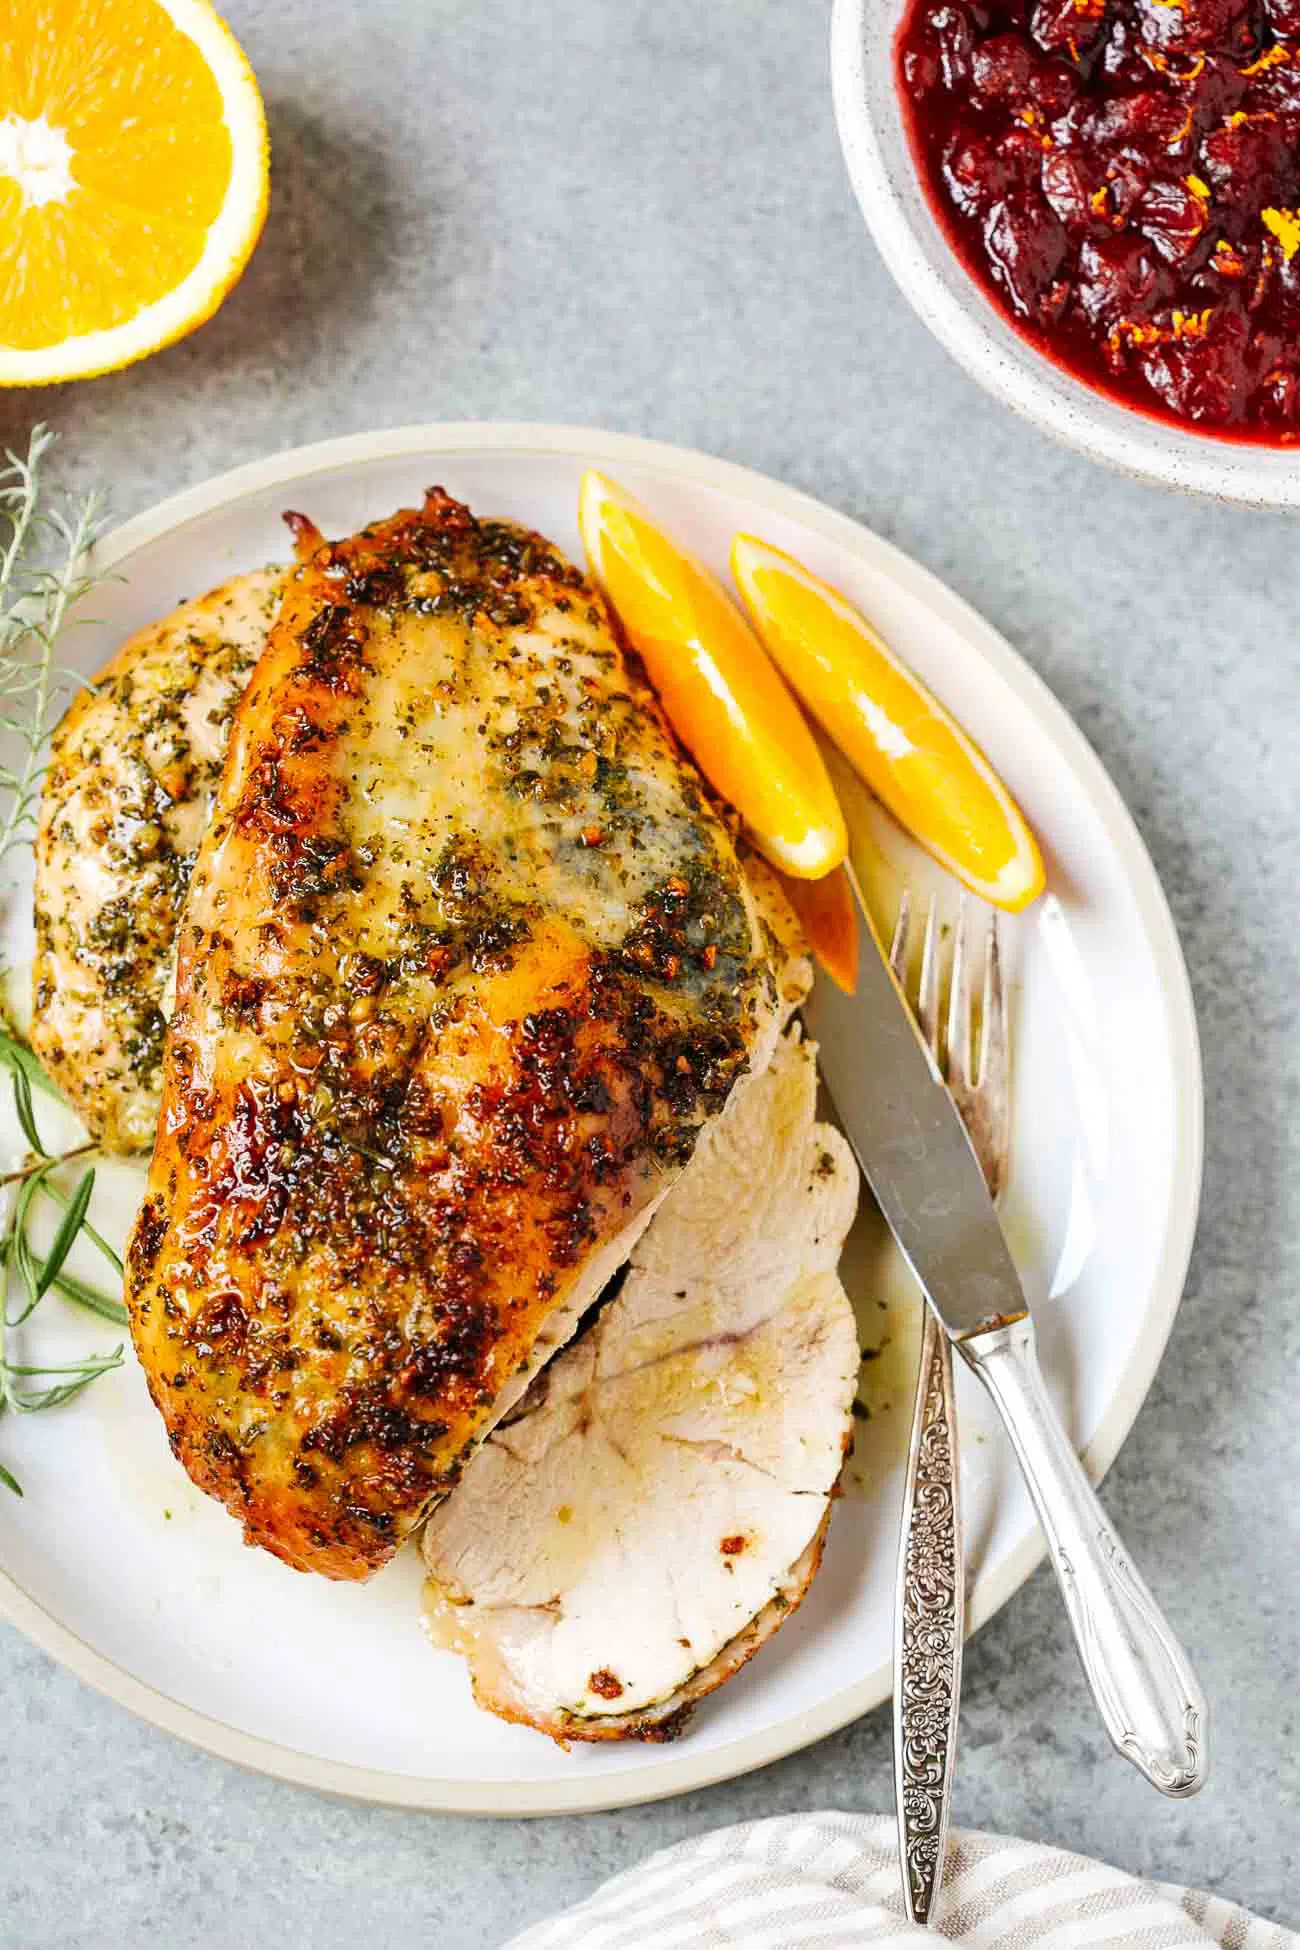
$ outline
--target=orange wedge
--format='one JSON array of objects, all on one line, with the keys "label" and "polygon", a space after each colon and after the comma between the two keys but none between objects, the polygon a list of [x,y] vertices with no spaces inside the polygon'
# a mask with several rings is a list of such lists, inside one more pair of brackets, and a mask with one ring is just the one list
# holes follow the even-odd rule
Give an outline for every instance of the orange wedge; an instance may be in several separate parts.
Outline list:
[{"label": "orange wedge", "polygon": [[845,858],[848,833],[812,730],[745,619],[712,575],[656,526],[644,508],[608,477],[588,470],[581,483],[579,521],[592,572],[603,587],[634,650],[639,654],[672,726],[715,789],[736,808],[755,846],[771,863],[796,879],[815,879],[832,871]]},{"label": "orange wedge", "polygon": [[856,904],[844,866],[815,881],[798,880],[782,875],[782,884],[810,949],[821,967],[845,993],[852,994],[856,988],[858,969],[858,928]]},{"label": "orange wedge", "polygon": [[901,663],[867,621],[840,594],[779,549],[751,536],[739,535],[732,548],[732,572],[763,643],[801,700],[900,824],[946,868],[980,896],[1007,910],[1021,910],[1042,892],[1046,879],[1037,843],[1017,805],[981,751],[922,683]]},{"label": "orange wedge", "polygon": [[237,43],[207,0],[19,0],[5,9],[0,45],[0,385],[50,384],[118,368],[179,338],[211,315],[243,269],[262,227],[267,202],[268,160],[265,118],[257,84]]}]

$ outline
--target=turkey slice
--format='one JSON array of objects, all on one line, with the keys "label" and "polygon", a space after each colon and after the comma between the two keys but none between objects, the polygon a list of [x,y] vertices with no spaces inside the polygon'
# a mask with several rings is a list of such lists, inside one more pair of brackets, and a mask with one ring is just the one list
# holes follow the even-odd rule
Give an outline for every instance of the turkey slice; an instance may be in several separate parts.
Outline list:
[{"label": "turkey slice", "polygon": [[859,1359],[854,1318],[835,1266],[856,1208],[859,1176],[843,1137],[815,1120],[816,1052],[792,1028],[765,1070],[745,1082],[699,1144],[633,1253],[623,1285],[583,1334],[542,1372],[517,1409],[469,1460],[457,1489],[434,1511],[423,1537],[439,1631],[466,1652],[478,1703],[562,1740],[671,1736],[700,1696],[722,1682],[789,1617],[813,1577],[849,1432]]}]

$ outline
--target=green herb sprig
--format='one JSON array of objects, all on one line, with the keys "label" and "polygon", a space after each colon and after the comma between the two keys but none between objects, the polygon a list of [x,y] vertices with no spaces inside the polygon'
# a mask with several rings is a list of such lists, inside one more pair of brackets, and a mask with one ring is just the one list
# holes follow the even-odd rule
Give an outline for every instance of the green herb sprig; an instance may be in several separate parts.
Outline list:
[{"label": "green herb sprig", "polygon": [[58,672],[53,653],[69,610],[94,587],[97,577],[86,568],[87,553],[100,530],[101,503],[96,495],[70,505],[48,498],[43,483],[44,461],[57,436],[40,424],[32,432],[25,458],[6,450],[0,473],[0,726],[18,742],[14,762],[0,764],[0,862],[18,841],[31,837],[54,684]]},{"label": "green herb sprig", "polygon": [[[92,1141],[55,1153],[47,1147],[37,1121],[32,1087],[57,1100],[58,1094],[29,1047],[9,1032],[0,1031],[0,1063],[9,1073],[15,1111],[31,1149],[28,1161],[0,1179],[8,1207],[0,1235],[0,1412],[32,1413],[55,1407],[75,1397],[97,1377],[123,1364],[123,1342],[107,1352],[93,1352],[71,1363],[54,1364],[22,1360],[13,1350],[15,1337],[50,1291],[109,1322],[125,1326],[128,1316],[120,1298],[69,1272],[66,1260],[81,1237],[94,1246],[120,1279],[123,1268],[119,1254],[88,1220],[96,1173],[86,1161],[98,1151]],[[50,1203],[62,1211],[52,1239],[43,1249],[34,1244],[31,1226],[42,1203]],[[0,1462],[0,1483],[21,1496],[21,1486],[11,1471]],[[69,1188],[59,1181],[75,1164],[83,1167]]]},{"label": "green herb sprig", "polygon": [[[44,425],[35,427],[24,458],[6,450],[0,472],[0,730],[8,734],[8,748],[0,757],[0,863],[32,837],[55,683],[60,674],[54,657],[69,612],[95,585],[86,556],[99,530],[100,506],[93,495],[74,505],[50,498],[43,481],[44,462],[55,437]],[[28,1160],[0,1180],[7,1210],[0,1231],[0,1412],[32,1413],[61,1405],[123,1361],[123,1345],[60,1365],[21,1359],[14,1338],[51,1291],[103,1319],[124,1325],[128,1316],[120,1300],[69,1272],[67,1262],[75,1243],[84,1237],[121,1276],[122,1259],[88,1220],[96,1173],[87,1161],[97,1149],[90,1142],[59,1153],[48,1150],[40,1130],[34,1092],[62,1101],[30,1047],[17,1035],[0,1029],[0,1064],[9,1074],[16,1118],[29,1148]],[[33,1243],[31,1228],[39,1207],[51,1203],[63,1211],[52,1240],[43,1250]],[[21,1485],[1,1462],[0,1483],[21,1496]],[[70,1186],[62,1182],[76,1163],[83,1168]]]}]

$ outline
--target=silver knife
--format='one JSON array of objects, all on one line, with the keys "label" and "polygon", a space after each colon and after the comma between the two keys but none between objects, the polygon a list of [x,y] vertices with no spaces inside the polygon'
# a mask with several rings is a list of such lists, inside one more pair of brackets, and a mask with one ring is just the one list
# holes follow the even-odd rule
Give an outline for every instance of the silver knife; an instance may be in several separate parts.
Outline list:
[{"label": "silver knife", "polygon": [[803,1008],[808,1031],[818,1044],[825,1081],[864,1174],[906,1259],[953,1345],[984,1384],[1002,1418],[1038,1514],[1089,1685],[1113,1744],[1164,1794],[1183,1798],[1201,1789],[1207,1774],[1207,1705],[1192,1668],[1093,1491],[1042,1382],[1029,1307],[965,1126],[939,1076],[872,928],[857,878],[849,868],[858,918],[858,975],[853,995],[822,978]]}]

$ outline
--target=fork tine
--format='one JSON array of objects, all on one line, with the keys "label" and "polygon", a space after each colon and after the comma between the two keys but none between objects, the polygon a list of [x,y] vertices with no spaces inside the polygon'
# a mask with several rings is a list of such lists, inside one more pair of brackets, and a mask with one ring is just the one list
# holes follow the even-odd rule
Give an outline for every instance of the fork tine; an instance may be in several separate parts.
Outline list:
[{"label": "fork tine", "polygon": [[905,887],[902,892],[889,954],[890,966],[901,985],[906,989],[906,972],[911,929],[911,899],[909,890]]},{"label": "fork tine", "polygon": [[948,1070],[950,1079],[960,1087],[968,1090],[973,1087],[972,1052],[972,991],[968,934],[968,898],[964,889],[959,896],[958,911],[954,934],[947,1030]]},{"label": "fork tine", "polygon": [[1006,1009],[997,913],[992,916],[986,948],[979,1058],[979,1088],[986,1115],[990,1139],[990,1155],[986,1169],[992,1194],[996,1199],[1005,1177],[1010,1135],[1009,1058]]},{"label": "fork tine", "polygon": [[997,915],[991,917],[985,956],[979,1060],[979,1080],[982,1087],[1005,1088],[1007,1064],[1006,1015],[1001,962],[1001,950]]},{"label": "fork tine", "polygon": [[923,941],[920,983],[916,1011],[921,1031],[937,1063],[940,1059],[940,1021],[941,979],[938,901],[932,895],[928,905]]}]

